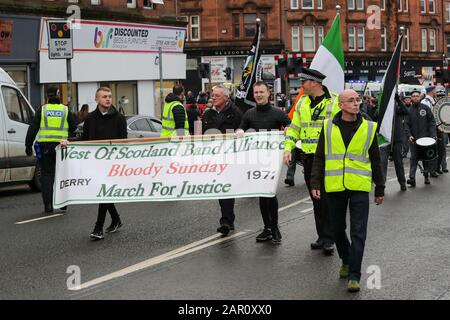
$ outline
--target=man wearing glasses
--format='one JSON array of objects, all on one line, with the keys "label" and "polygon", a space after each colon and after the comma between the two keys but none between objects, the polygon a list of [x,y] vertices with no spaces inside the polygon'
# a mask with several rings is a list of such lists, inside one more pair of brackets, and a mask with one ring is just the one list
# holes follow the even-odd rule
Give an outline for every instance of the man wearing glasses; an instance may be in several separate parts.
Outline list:
[{"label": "man wearing glasses", "polygon": [[314,209],[314,214],[318,238],[315,242],[311,243],[311,250],[322,249],[326,255],[332,255],[334,251],[334,238],[333,229],[329,214],[327,201],[324,197],[317,199],[313,198],[311,194],[311,183],[310,185],[312,165],[320,133],[321,132],[324,120],[329,119],[339,112],[338,99],[337,94],[329,91],[322,83],[326,76],[316,70],[303,68],[300,77],[304,91],[304,95],[297,104],[292,121],[286,132],[284,162],[288,167],[292,159],[292,151],[296,146],[297,141],[301,142],[301,149],[305,154],[302,161],[304,168],[304,178],[308,188]]},{"label": "man wearing glasses", "polygon": [[[431,110],[427,105],[421,103],[420,91],[412,91],[411,96],[412,104],[409,110],[409,116],[406,123],[407,136],[410,143],[411,156],[410,161],[410,167],[409,178],[406,183],[415,188],[416,184],[415,177],[418,163],[416,151],[416,146],[415,141],[420,138],[427,137],[431,137],[437,140],[436,133],[436,123]],[[424,184],[430,184],[429,175],[433,168],[433,161],[423,161],[424,173]]]},{"label": "man wearing glasses", "polygon": [[[334,225],[336,246],[339,256],[342,260],[342,265],[339,272],[340,278],[348,278],[347,287],[348,291],[355,292],[360,290],[361,267],[366,239],[369,208],[369,196],[372,186],[372,178],[376,185],[374,202],[378,205],[384,202],[384,182],[377,140],[375,139],[377,124],[362,117],[360,110],[361,99],[354,90],[349,89],[342,92],[339,97],[339,104],[341,111],[333,119],[325,120],[320,136],[313,164],[311,182],[312,194],[315,199],[320,199],[324,197],[323,186],[327,195],[331,217]],[[351,244],[346,233],[346,219],[347,207],[349,207],[350,215],[350,226]]]}]

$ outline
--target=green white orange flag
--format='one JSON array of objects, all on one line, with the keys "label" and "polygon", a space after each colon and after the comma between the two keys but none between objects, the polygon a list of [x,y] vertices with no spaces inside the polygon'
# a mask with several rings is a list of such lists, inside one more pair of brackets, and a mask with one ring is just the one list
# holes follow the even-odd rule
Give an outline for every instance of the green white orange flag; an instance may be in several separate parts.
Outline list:
[{"label": "green white orange flag", "polygon": [[327,76],[322,83],[332,92],[339,93],[344,90],[344,54],[342,38],[340,26],[340,15],[338,12],[333,22],[331,27],[314,57],[311,63],[310,68],[317,70]]}]

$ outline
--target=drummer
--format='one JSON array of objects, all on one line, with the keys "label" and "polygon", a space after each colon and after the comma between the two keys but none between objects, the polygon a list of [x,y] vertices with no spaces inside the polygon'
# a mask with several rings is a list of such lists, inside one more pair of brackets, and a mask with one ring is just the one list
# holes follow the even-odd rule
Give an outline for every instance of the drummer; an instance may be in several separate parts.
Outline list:
[{"label": "drummer", "polygon": [[[425,137],[430,137],[436,139],[436,123],[434,117],[430,108],[420,102],[420,91],[414,90],[411,94],[412,105],[409,110],[409,116],[406,122],[406,128],[408,139],[410,143],[411,150],[410,167],[409,178],[406,183],[415,188],[416,184],[415,177],[418,163],[416,145],[416,140]],[[423,161],[424,173],[423,171],[425,184],[430,184],[429,176],[433,166],[433,161]]]}]

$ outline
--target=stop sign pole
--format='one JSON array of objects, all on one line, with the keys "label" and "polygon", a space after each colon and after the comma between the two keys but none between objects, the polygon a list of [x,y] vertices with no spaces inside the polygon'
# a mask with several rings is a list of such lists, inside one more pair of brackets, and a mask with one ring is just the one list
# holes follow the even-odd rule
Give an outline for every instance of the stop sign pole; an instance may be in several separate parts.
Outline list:
[{"label": "stop sign pole", "polygon": [[72,106],[72,83],[71,60],[73,57],[73,41],[72,30],[70,22],[66,20],[47,20],[49,59],[66,59],[67,82],[68,84],[68,106],[71,111],[75,112],[76,106]]}]

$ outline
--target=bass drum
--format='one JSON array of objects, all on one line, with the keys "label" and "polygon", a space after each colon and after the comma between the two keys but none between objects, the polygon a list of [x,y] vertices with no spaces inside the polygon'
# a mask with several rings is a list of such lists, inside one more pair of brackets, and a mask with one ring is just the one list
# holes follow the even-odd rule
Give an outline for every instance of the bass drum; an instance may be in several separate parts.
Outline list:
[{"label": "bass drum", "polygon": [[450,97],[444,97],[437,101],[437,102],[433,108],[433,112],[436,122],[436,124],[439,130],[446,133],[450,133]]},{"label": "bass drum", "polygon": [[417,160],[426,161],[430,161],[435,160],[438,156],[438,149],[436,140],[432,138],[428,137],[424,137],[416,140],[416,152]]}]

